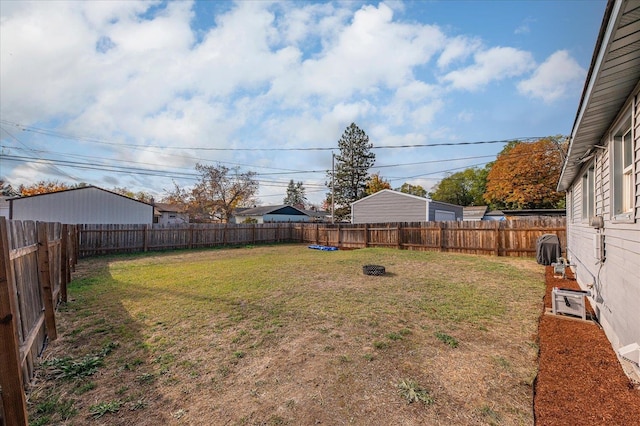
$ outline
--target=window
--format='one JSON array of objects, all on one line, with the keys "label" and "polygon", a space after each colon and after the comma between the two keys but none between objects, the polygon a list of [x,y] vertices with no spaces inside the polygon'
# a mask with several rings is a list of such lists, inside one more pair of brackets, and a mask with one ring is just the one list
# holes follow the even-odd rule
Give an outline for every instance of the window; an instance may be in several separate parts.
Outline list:
[{"label": "window", "polygon": [[630,117],[614,135],[613,144],[613,195],[614,193],[613,214],[614,218],[618,220],[629,220],[633,219],[635,188],[634,175],[633,171],[634,163],[634,155],[633,142]]},{"label": "window", "polygon": [[583,221],[588,221],[594,215],[595,205],[595,171],[593,163],[588,169],[582,176],[582,217]]}]

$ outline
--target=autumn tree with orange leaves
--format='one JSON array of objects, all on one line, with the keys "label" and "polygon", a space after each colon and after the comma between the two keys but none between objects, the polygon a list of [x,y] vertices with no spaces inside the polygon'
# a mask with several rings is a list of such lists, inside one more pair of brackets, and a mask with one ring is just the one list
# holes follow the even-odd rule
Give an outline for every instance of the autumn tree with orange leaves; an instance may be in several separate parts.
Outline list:
[{"label": "autumn tree with orange leaves", "polygon": [[19,185],[18,190],[21,196],[29,196],[48,193],[61,191],[74,188],[74,187],[62,182],[56,181],[48,181],[42,180],[37,182],[30,185]]},{"label": "autumn tree with orange leaves", "polygon": [[385,189],[391,189],[390,183],[380,176],[380,173],[375,173],[369,177],[366,183],[365,194],[370,195]]},{"label": "autumn tree with orange leaves", "polygon": [[564,206],[565,194],[555,191],[562,167],[565,146],[560,142],[561,136],[541,139],[533,143],[527,143],[516,141],[511,142],[501,151],[487,176],[487,183],[484,199],[494,207],[508,209],[559,208]]}]

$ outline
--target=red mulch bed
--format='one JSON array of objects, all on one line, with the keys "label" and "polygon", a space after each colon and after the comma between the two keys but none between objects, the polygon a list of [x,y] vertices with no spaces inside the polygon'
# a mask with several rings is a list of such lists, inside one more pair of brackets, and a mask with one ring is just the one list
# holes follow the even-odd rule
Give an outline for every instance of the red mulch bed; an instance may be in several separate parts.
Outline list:
[{"label": "red mulch bed", "polygon": [[[624,373],[611,345],[603,331],[597,324],[567,317],[550,315],[542,313],[539,324],[539,369],[535,387],[534,404],[535,425],[640,425],[640,390]],[[551,309],[551,288],[556,287],[579,289],[578,284],[569,273],[567,279],[554,278],[553,267],[546,266],[546,294],[544,300],[545,309]],[[588,312],[593,315],[593,310],[588,306]]]}]

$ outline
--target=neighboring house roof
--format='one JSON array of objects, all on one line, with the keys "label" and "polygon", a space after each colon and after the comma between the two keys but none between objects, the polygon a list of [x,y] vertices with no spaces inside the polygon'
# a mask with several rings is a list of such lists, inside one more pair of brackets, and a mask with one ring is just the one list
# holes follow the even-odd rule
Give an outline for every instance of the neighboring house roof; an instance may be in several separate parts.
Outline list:
[{"label": "neighboring house roof", "polygon": [[504,215],[503,211],[499,210],[492,210],[485,214],[485,216],[496,216],[496,217],[500,216],[504,216]]},{"label": "neighboring house roof", "polygon": [[502,213],[506,216],[566,216],[566,209],[525,209],[521,210],[503,210]]},{"label": "neighboring house roof", "polygon": [[304,211],[308,216],[313,217],[320,218],[324,218],[330,215],[330,213],[326,211],[320,210],[304,210]]},{"label": "neighboring house roof", "polygon": [[163,212],[167,212],[184,213],[185,209],[181,206],[173,204],[163,203],[155,203],[154,206],[157,211],[161,213]]},{"label": "neighboring house roof", "polygon": [[295,207],[287,205],[278,205],[276,206],[261,206],[253,208],[246,209],[241,211],[236,210],[235,215],[238,216],[262,216],[270,214],[297,215],[308,215],[308,213]]},{"label": "neighboring house roof", "polygon": [[481,220],[484,216],[487,211],[488,206],[468,206],[463,208],[463,220]]},{"label": "neighboring house roof", "polygon": [[561,191],[568,189],[580,171],[582,164],[591,157],[592,152],[601,140],[638,83],[640,75],[640,8],[637,1],[617,0],[609,0],[604,17],[572,131],[567,157],[564,163],[557,189]]}]

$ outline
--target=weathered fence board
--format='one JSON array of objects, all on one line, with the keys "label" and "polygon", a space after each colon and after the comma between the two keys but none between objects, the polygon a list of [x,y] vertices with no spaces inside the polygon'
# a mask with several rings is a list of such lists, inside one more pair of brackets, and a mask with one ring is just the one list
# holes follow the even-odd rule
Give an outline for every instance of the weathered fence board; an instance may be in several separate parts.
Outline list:
[{"label": "weathered fence board", "polygon": [[66,299],[66,286],[70,279],[70,270],[76,257],[70,250],[74,250],[77,245],[73,241],[76,235],[74,229],[55,223],[38,223],[30,221],[8,221],[4,218],[0,218],[0,249],[1,253],[0,272],[0,380],[2,407],[2,422],[7,424],[26,425],[26,405],[24,391],[33,376],[35,359],[43,348],[47,338],[53,341],[57,336],[55,321],[55,308],[59,300]]},{"label": "weathered fence board", "polygon": [[546,218],[510,221],[386,223],[382,224],[320,224],[298,223],[237,224],[197,224],[164,226],[132,225],[82,225],[78,227],[79,255],[83,257],[102,254],[136,252],[151,250],[164,250],[284,242],[308,243],[335,246],[343,248],[388,247],[417,250],[430,250],[485,255],[508,256],[531,256],[535,254],[535,244],[538,237],[545,233],[556,233],[564,247],[566,241],[565,218]]}]

